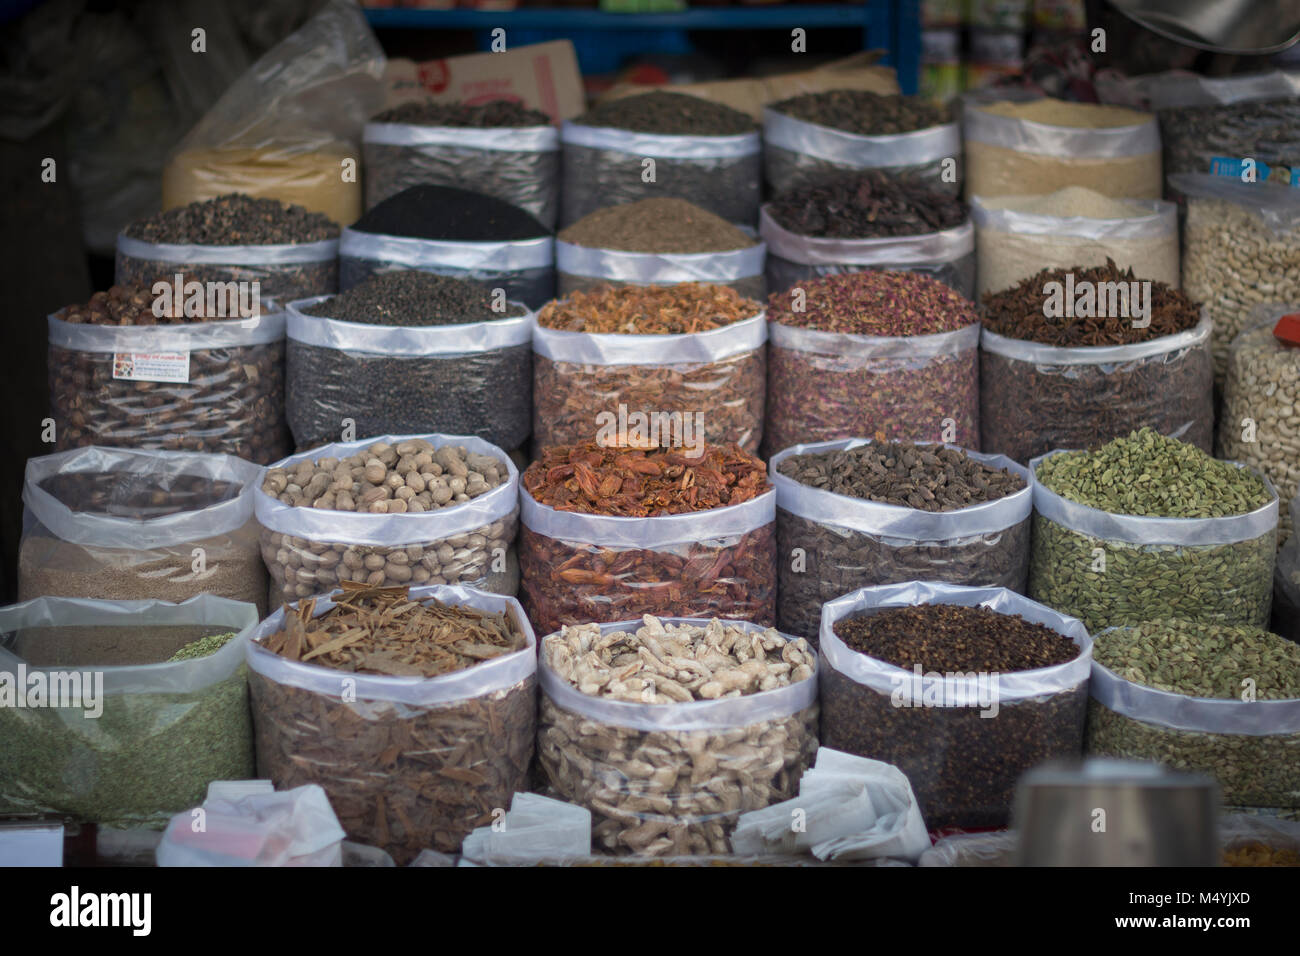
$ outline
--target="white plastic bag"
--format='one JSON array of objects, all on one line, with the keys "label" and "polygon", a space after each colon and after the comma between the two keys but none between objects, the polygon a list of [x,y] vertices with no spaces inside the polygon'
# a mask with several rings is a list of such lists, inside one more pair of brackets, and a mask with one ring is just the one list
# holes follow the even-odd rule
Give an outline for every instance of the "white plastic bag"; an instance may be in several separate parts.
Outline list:
[{"label": "white plastic bag", "polygon": [[1242,515],[1207,518],[1146,517],[1110,513],[1069,500],[1046,487],[1037,477],[1040,463],[1063,448],[1029,462],[1034,484],[1034,525],[1029,587],[1029,597],[1083,620],[1090,630],[1164,617],[1263,626],[1268,622],[1277,538],[1278,498],[1270,483],[1263,479],[1272,497],[1266,505]]},{"label": "white plastic bag", "polygon": [[770,323],[769,369],[765,445],[770,455],[799,443],[831,441],[870,435],[900,441],[949,441],[964,448],[979,449],[979,322],[952,331],[910,336],[880,336],[827,332],[784,325],[775,321]]},{"label": "white plastic bag", "polygon": [[[753,226],[760,205],[761,143],[759,131],[720,136],[651,134],[565,121],[561,128],[563,183],[561,194],[561,226],[567,226],[598,209],[648,198],[682,198],[737,224]],[[654,179],[645,180],[645,159],[654,160]]]},{"label": "white plastic bag", "polygon": [[960,176],[945,176],[945,159],[960,163],[962,150],[960,126],[954,122],[903,133],[884,135],[862,135],[799,119],[766,106],[763,112],[764,175],[774,192],[807,184],[829,174],[866,169],[880,169],[895,175],[908,175],[924,179],[934,188],[954,192],[960,192]]},{"label": "white plastic bag", "polygon": [[1131,216],[1120,219],[1046,215],[999,206],[996,198],[975,196],[971,201],[971,216],[975,229],[979,294],[1003,291],[1044,269],[1069,269],[1105,265],[1107,259],[1113,259],[1121,271],[1133,266],[1142,267],[1138,278],[1163,282],[1177,289],[1180,285],[1178,216],[1176,205],[1162,200],[1128,199],[1120,201],[1132,210]]},{"label": "white plastic bag", "polygon": [[1010,867],[1015,865],[1014,858],[1018,842],[1018,835],[1013,830],[987,833],[961,833],[941,838],[928,850],[921,855],[917,865],[923,867]]},{"label": "white plastic bag", "polygon": [[970,299],[975,293],[975,229],[969,220],[953,228],[930,233],[866,239],[821,238],[794,234],[775,222],[764,207],[760,215],[759,235],[767,244],[766,271],[768,288],[777,292],[787,290],[801,279],[825,275],[874,270],[898,270],[928,274]]},{"label": "white plastic bag", "polygon": [[[474,827],[492,822],[494,809],[504,807],[513,793],[525,789],[534,745],[536,702],[536,639],[516,600],[461,587],[433,586],[409,589],[411,601],[435,600],[510,615],[525,635],[525,647],[438,677],[395,677],[353,673],[311,663],[291,661],[264,649],[260,643],[285,627],[283,607],[259,625],[247,649],[259,772],[283,788],[317,782],[325,789],[348,837],[387,851],[403,866],[425,848],[454,853]],[[316,598],[314,617],[335,606],[329,598]]]},{"label": "white plastic bag", "polygon": [[345,321],[306,313],[328,296],[289,303],[287,326],[287,421],[299,447],[309,446],[324,436],[338,434],[345,419],[352,419],[357,434],[404,433],[422,430],[476,436],[507,450],[520,447],[529,434],[532,400],[531,348],[532,316],[521,303],[511,303],[522,315],[482,322],[418,327],[389,326]]},{"label": "white plastic bag", "polygon": [[[201,802],[211,780],[242,779],[253,776],[253,740],[242,656],[258,617],[253,605],[202,594],[178,605],[159,601],[105,601],[79,598],[45,597],[0,609],[0,634],[17,632],[13,645],[0,644],[0,673],[12,675],[6,683],[14,692],[40,674],[46,687],[72,686],[72,675],[81,674],[83,691],[79,700],[60,700],[64,706],[0,706],[0,814],[50,813],[111,826],[162,827],[171,815]],[[133,643],[157,642],[173,647],[205,633],[238,632],[223,647],[206,657],[172,662],[105,666],[83,661],[85,641],[100,646],[122,638],[104,628],[131,629]],[[44,666],[29,665],[20,654],[70,663]]]},{"label": "white plastic bag", "polygon": [[981,331],[980,405],[981,447],[1024,463],[1055,449],[1093,447],[1146,426],[1190,443],[1209,453],[1213,446],[1213,367],[1210,349],[1212,322],[1204,309],[1199,323],[1193,329],[1128,345],[1061,347],[1005,337],[986,328]]},{"label": "white plastic bag", "polygon": [[537,630],[548,633],[568,624],[626,620],[642,614],[715,616],[730,620],[748,620],[767,626],[774,623],[776,594],[775,491],[741,503],[698,512],[642,518],[614,517],[560,511],[537,502],[526,490],[520,490],[522,531],[520,540],[521,600]]},{"label": "white plastic bag", "polygon": [[[268,867],[343,866],[343,831],[322,788],[313,784],[284,791],[250,794],[234,799],[217,797],[207,799],[201,808],[177,814],[171,820],[155,853],[158,867],[223,867],[264,866]],[[202,813],[203,828],[196,828],[196,815]]]},{"label": "white plastic bag", "polygon": [[337,289],[339,240],[331,239],[301,243],[262,245],[212,245],[157,243],[129,237],[123,233],[116,238],[115,284],[150,283],[160,278],[170,279],[177,273],[184,274],[186,281],[213,282],[258,282],[259,298],[274,301],[282,306],[290,300],[331,293]]},{"label": "white plastic bag", "polygon": [[535,309],[554,296],[554,239],[549,236],[511,241],[483,241],[433,240],[362,232],[344,228],[340,242],[339,261],[339,290],[346,291],[370,276],[385,272],[414,269],[474,282],[490,290],[503,289],[508,300],[518,300]]},{"label": "white plastic bag", "polygon": [[[519,472],[504,451],[475,437],[429,434],[425,435],[387,435],[351,442],[330,444],[284,459],[270,467],[291,467],[301,461],[346,457],[380,442],[392,445],[411,439],[423,439],[436,446],[463,446],[471,453],[488,455],[504,463],[509,477],[502,484],[472,500],[422,513],[380,514],[319,509],[285,504],[259,488],[255,495],[255,513],[262,528],[262,555],[270,574],[270,606],[331,591],[349,570],[353,580],[366,580],[365,558],[375,555],[386,559],[398,551],[406,553],[398,562],[412,571],[409,577],[385,579],[384,584],[458,584],[504,594],[514,594],[518,572],[511,546],[517,528]],[[387,560],[384,573],[391,573]]]},{"label": "white plastic bag", "polygon": [[262,470],[248,461],[223,455],[91,447],[28,459],[24,482],[24,527],[19,556],[18,583],[20,600],[50,596],[114,599],[128,592],[175,603],[206,592],[265,608],[266,583],[253,518],[253,495]]},{"label": "white plastic bag", "polygon": [[528,211],[549,229],[554,229],[559,210],[560,162],[559,131],[552,125],[480,128],[439,126],[408,123],[368,122],[363,130],[367,210],[412,186],[429,184],[453,187],[491,195]]},{"label": "white plastic bag", "polygon": [[770,458],[769,478],[777,490],[778,580],[778,627],[817,642],[823,603],[863,587],[916,580],[1006,588],[1023,594],[1027,583],[1033,489],[1027,468],[1001,456],[962,451],[976,461],[1022,476],[1025,487],[1003,498],[949,511],[931,512],[842,495],[804,485],[780,472],[779,464],[790,456],[856,448],[871,443],[862,438],[793,446]]},{"label": "white plastic bag", "polygon": [[1071,185],[1082,186],[1112,197],[1158,199],[1162,196],[1160,131],[1154,114],[1130,125],[1099,127],[1073,127],[993,114],[983,108],[992,98],[1030,100],[1035,96],[1007,96],[1001,90],[968,98],[963,113],[967,196],[997,196],[1047,193]]},{"label": "white plastic bag", "polygon": [[681,413],[684,427],[703,420],[703,434],[696,437],[710,444],[736,443],[755,454],[762,438],[766,383],[766,343],[768,327],[765,312],[711,331],[665,335],[570,332],[533,325],[533,440],[538,448],[592,441],[600,427],[602,412],[617,416],[621,405],[629,415],[635,412]]},{"label": "white plastic bag", "polygon": [[701,282],[731,286],[744,296],[762,300],[766,291],[764,265],[766,246],[762,242],[736,250],[702,253],[645,253],[586,247],[557,239],[555,246],[558,294],[562,296],[603,284],[665,285],[689,282]]},{"label": "white plastic bag", "polygon": [[1092,666],[1087,745],[1089,754],[1154,761],[1172,769],[1199,771],[1218,780],[1225,804],[1251,806],[1300,806],[1300,699],[1275,700],[1199,698],[1157,689],[1124,679],[1094,659]]},{"label": "white plastic bag", "polygon": [[495,819],[491,825],[477,828],[465,838],[462,848],[463,857],[475,862],[487,860],[512,862],[516,865],[526,865],[545,859],[589,856],[591,852],[591,811],[585,808],[532,793],[517,793],[512,796],[511,809],[501,818]]},{"label": "white plastic bag", "polygon": [[[288,451],[288,433],[284,423],[284,311],[275,311],[247,318],[152,326],[114,326],[65,322],[56,314],[48,316],[50,400],[58,450],[94,445],[225,453],[264,465]],[[161,359],[162,374],[175,377],[165,381],[136,379],[135,363]]]},{"label": "white plastic bag", "polygon": [[[777,689],[736,697],[668,704],[644,704],[591,697],[572,686],[555,671],[543,637],[539,670],[542,698],[538,743],[540,763],[560,797],[593,810],[593,842],[604,851],[655,856],[730,852],[728,837],[740,813],[793,796],[801,773],[811,761],[817,746],[817,675]],[[640,621],[601,624],[601,634],[636,629]],[[707,618],[664,618],[661,623],[707,625]],[[746,622],[726,622],[759,633],[765,628]]]},{"label": "white plastic bag", "polygon": [[[1093,642],[1081,622],[1005,589],[968,587],[916,581],[861,589],[824,605],[821,623],[823,745],[894,764],[908,776],[929,828],[1006,826],[1019,775],[1047,759],[1081,754]],[[1032,670],[992,675],[917,673],[851,650],[833,631],[837,620],[862,612],[919,604],[979,606],[1041,624],[1075,641],[1080,654],[1066,663]]]},{"label": "white plastic bag", "polygon": [[[1216,387],[1223,385],[1231,341],[1253,322],[1255,306],[1263,303],[1300,301],[1300,189],[1264,183],[1248,184],[1233,178],[1208,174],[1176,174],[1169,177],[1169,184],[1187,197],[1187,213],[1183,234],[1183,292],[1205,305],[1215,325],[1212,338]],[[1243,257],[1233,251],[1248,250]]]}]

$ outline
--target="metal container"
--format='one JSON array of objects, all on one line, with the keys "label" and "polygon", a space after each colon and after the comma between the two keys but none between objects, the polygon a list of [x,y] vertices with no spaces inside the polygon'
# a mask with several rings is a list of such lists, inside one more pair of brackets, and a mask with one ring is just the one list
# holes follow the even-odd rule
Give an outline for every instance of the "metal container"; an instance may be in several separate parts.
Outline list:
[{"label": "metal container", "polygon": [[1111,0],[1113,6],[1138,24],[1160,35],[1186,45],[1216,52],[1246,54],[1270,54],[1286,49],[1300,40],[1300,0],[1151,0]]},{"label": "metal container", "polygon": [[1105,758],[1052,761],[1025,774],[1018,787],[1014,825],[1020,836],[1015,862],[1024,866],[1215,866],[1220,861],[1216,830],[1220,799],[1218,785],[1206,775],[1166,771],[1157,764]]}]

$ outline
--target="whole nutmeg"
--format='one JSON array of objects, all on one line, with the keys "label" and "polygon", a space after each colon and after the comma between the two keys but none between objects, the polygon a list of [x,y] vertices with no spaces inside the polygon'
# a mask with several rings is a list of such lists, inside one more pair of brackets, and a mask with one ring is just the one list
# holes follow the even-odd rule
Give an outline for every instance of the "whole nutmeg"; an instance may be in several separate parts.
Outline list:
[{"label": "whole nutmeg", "polygon": [[378,485],[384,482],[388,475],[387,467],[376,458],[372,458],[365,464],[363,475],[366,481],[374,485]]}]

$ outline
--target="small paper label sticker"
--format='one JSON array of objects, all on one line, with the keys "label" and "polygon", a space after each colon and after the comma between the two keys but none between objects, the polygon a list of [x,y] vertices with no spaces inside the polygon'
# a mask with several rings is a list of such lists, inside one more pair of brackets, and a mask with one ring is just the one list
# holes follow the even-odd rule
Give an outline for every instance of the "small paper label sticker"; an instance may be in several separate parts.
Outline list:
[{"label": "small paper label sticker", "polygon": [[189,382],[189,352],[126,352],[113,354],[113,378],[122,380],[185,383]]}]

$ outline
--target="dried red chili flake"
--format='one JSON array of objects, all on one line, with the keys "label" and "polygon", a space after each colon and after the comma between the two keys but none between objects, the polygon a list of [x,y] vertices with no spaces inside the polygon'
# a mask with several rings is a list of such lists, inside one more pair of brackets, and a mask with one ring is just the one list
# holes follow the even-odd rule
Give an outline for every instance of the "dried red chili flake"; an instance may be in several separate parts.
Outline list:
[{"label": "dried red chili flake", "polygon": [[729,286],[700,283],[683,283],[666,286],[642,286],[600,287],[586,292],[578,291],[546,305],[538,314],[537,321],[541,326],[558,330],[604,334],[684,334],[714,330],[757,315],[763,310],[761,304],[746,298]]},{"label": "dried red chili flake", "polygon": [[941,282],[923,274],[897,271],[874,271],[833,275],[801,281],[787,291],[770,295],[768,312],[771,321],[784,325],[828,332],[886,336],[924,335],[956,330],[978,322],[974,303]]},{"label": "dried red chili flake", "polygon": [[594,443],[546,448],[541,459],[532,463],[523,474],[524,489],[539,503],[563,511],[622,517],[650,517],[703,511],[749,501],[771,489],[764,462],[735,445],[706,446],[699,456],[677,448],[647,450],[607,447]]}]

